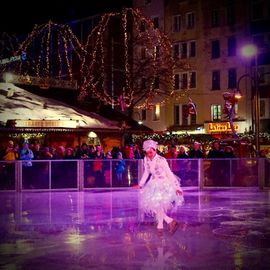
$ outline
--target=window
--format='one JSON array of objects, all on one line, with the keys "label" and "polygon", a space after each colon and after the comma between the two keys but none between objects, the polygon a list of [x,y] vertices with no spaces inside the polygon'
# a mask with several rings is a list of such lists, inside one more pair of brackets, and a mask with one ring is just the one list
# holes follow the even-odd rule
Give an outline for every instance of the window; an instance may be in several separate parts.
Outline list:
[{"label": "window", "polygon": [[188,105],[186,104],[175,104],[174,107],[174,125],[183,126],[192,125],[196,124],[196,114],[191,115],[189,114],[188,113]]},{"label": "window", "polygon": [[153,20],[155,30],[156,29],[160,28],[159,27],[159,17],[154,17]]},{"label": "window", "polygon": [[255,20],[259,20],[264,18],[264,3],[259,1],[252,4],[252,19]]},{"label": "window", "polygon": [[175,15],[174,17],[173,15],[172,22],[172,31],[175,32],[180,32],[182,24],[181,26],[181,16],[179,15]]},{"label": "window", "polygon": [[265,76],[266,78],[265,74],[266,76],[265,67],[263,66],[259,66],[258,68],[259,80],[259,84],[264,84],[266,83],[266,79]]},{"label": "window", "polygon": [[181,43],[181,59],[183,59],[187,58],[187,51],[188,53],[187,47],[187,43],[185,42],[183,43]]},{"label": "window", "polygon": [[212,27],[216,27],[220,26],[220,24],[219,11],[217,10],[212,10],[211,15],[211,25]]},{"label": "window", "polygon": [[146,109],[142,109],[141,114],[141,120],[144,121],[146,120]]},{"label": "window", "polygon": [[160,120],[160,104],[156,104],[154,107],[153,114],[153,121],[157,121]]},{"label": "window", "polygon": [[220,90],[220,71],[218,70],[214,71],[212,73],[212,90]]},{"label": "window", "polygon": [[190,88],[196,88],[196,72],[190,72],[190,86],[189,84]]},{"label": "window", "polygon": [[175,43],[173,46],[173,57],[175,58],[179,58],[183,59],[187,58],[196,57],[196,42],[194,41],[189,41],[185,42]]},{"label": "window", "polygon": [[175,90],[179,90],[180,88],[180,75],[179,74],[175,74],[174,77],[174,88]]},{"label": "window", "polygon": [[195,41],[191,41],[190,43],[189,50],[189,57],[195,57],[196,55],[196,42]]},{"label": "window", "polygon": [[174,105],[174,125],[180,125],[180,106],[178,105]]},{"label": "window", "polygon": [[188,87],[188,74],[186,73],[182,73],[181,76],[181,82],[180,80],[181,89],[187,89]]},{"label": "window", "polygon": [[195,16],[193,12],[190,12],[186,14],[186,27],[187,29],[191,29],[194,28],[195,24]]},{"label": "window", "polygon": [[235,9],[233,5],[229,6],[227,8],[227,25],[231,26],[235,25]]},{"label": "window", "polygon": [[237,88],[237,80],[236,69],[234,68],[232,68],[228,70],[228,89],[233,89]]},{"label": "window", "polygon": [[179,58],[179,44],[174,44],[173,47],[173,57],[175,58]]},{"label": "window", "polygon": [[196,88],[196,72],[194,71],[190,72],[185,72],[177,74],[174,75],[174,89],[177,90],[191,88]]},{"label": "window", "polygon": [[212,51],[211,53],[212,59],[215,59],[220,57],[220,44],[219,40],[215,40],[213,41],[212,42]]},{"label": "window", "polygon": [[191,114],[190,117],[190,123],[191,125],[195,125],[196,124],[196,120],[197,116],[196,114]]},{"label": "window", "polygon": [[236,38],[233,36],[229,37],[228,38],[228,56],[236,56]]},{"label": "window", "polygon": [[266,118],[266,100],[264,99],[260,99],[260,117],[262,118]]},{"label": "window", "polygon": [[187,114],[188,106],[189,105],[186,104],[182,105],[182,125],[187,126],[188,124],[188,117],[189,115]]},{"label": "window", "polygon": [[211,117],[212,121],[217,121],[221,120],[222,113],[221,112],[221,105],[218,105],[215,104],[211,105]]}]

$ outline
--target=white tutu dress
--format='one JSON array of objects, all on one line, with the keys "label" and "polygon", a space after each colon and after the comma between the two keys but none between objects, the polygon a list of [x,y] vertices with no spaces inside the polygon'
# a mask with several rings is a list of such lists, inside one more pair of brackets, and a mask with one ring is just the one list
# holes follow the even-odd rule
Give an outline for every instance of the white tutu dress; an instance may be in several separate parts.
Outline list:
[{"label": "white tutu dress", "polygon": [[180,179],[175,175],[174,175],[169,167],[167,160],[163,157],[157,154],[156,154],[154,158],[151,160],[146,157],[144,159],[144,172],[139,184],[142,188],[140,191],[139,199],[141,208],[145,213],[154,216],[161,208],[166,212],[171,209],[175,208],[182,205],[184,201],[183,195],[177,195],[176,190],[182,190],[180,186]]}]

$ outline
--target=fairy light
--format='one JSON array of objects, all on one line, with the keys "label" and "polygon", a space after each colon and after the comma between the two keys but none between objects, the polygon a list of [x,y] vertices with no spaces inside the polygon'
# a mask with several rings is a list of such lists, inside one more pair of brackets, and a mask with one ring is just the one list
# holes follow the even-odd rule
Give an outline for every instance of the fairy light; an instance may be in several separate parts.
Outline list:
[{"label": "fairy light", "polygon": [[[20,63],[20,68],[15,72],[23,75],[27,74],[31,76],[50,78],[55,78],[59,79],[65,76],[68,79],[72,80],[73,78],[72,57],[69,57],[69,54],[75,55],[80,61],[82,59],[82,55],[85,54],[85,49],[73,33],[69,26],[66,25],[56,24],[51,21],[47,23],[39,26],[35,25],[33,30],[21,44],[15,54],[18,55],[23,51],[27,53],[28,57],[26,63]],[[63,74],[64,71],[67,74]]]},{"label": "fairy light", "polygon": [[[167,86],[162,89],[155,89],[155,78],[159,78],[164,83],[172,83],[173,65],[171,54],[171,45],[168,38],[158,29],[155,29],[152,20],[144,17],[138,9],[125,9],[120,13],[108,13],[102,16],[100,22],[92,31],[88,37],[85,49],[87,52],[82,60],[81,72],[82,76],[82,84],[80,88],[80,99],[83,100],[89,96],[94,96],[106,103],[121,106],[121,101],[124,101],[126,107],[135,106],[138,99],[146,98],[151,103],[156,95],[170,95],[173,87]],[[115,46],[112,41],[107,39],[109,28],[109,23],[116,19],[121,22],[120,29],[121,33],[118,40],[123,49],[123,59],[121,68],[124,75],[124,82],[119,85],[118,97],[123,98],[113,99],[107,80],[111,76],[106,72],[110,69],[104,68],[112,64],[110,56],[108,53],[108,46]],[[133,54],[133,65],[131,65],[130,52],[133,48],[136,48],[140,46],[145,46],[148,59],[143,63],[138,56],[138,52]],[[142,74],[147,74],[147,82],[148,88],[142,92],[139,84]],[[132,25],[135,38],[133,41],[128,39],[128,24]],[[145,23],[145,31],[141,32],[141,22]],[[159,48],[159,55],[157,55],[157,48]],[[93,40],[95,41],[94,47]]]}]

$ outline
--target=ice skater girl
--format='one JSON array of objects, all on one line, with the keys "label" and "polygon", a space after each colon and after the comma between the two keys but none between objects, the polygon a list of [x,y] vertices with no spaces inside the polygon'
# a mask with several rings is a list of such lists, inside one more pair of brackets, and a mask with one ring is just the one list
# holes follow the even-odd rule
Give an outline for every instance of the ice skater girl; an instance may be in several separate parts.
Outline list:
[{"label": "ice skater girl", "polygon": [[152,140],[146,140],[143,144],[143,150],[145,151],[144,164],[144,171],[138,186],[140,189],[139,199],[140,197],[140,206],[145,213],[154,216],[157,222],[157,229],[159,237],[163,235],[164,221],[168,224],[169,232],[173,234],[178,229],[179,223],[167,215],[167,211],[182,204],[184,200],[183,196],[183,192],[180,186],[180,180],[171,170],[165,158],[157,154],[157,145],[158,143]]}]

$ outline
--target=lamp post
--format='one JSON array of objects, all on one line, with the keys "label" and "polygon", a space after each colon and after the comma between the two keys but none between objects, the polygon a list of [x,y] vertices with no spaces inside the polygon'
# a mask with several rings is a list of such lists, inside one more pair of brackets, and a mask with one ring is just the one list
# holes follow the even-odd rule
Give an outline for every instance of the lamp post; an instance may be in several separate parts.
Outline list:
[{"label": "lamp post", "polygon": [[254,57],[254,76],[246,74],[240,77],[238,82],[238,86],[239,84],[241,79],[246,76],[250,76],[253,83],[254,90],[253,94],[254,114],[255,144],[256,150],[258,155],[260,148],[259,136],[260,128],[260,97],[259,88],[258,83],[259,85],[259,80],[258,75],[259,77],[258,70],[258,50],[257,46],[253,44],[249,44],[242,47],[241,54],[246,57]]}]

